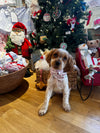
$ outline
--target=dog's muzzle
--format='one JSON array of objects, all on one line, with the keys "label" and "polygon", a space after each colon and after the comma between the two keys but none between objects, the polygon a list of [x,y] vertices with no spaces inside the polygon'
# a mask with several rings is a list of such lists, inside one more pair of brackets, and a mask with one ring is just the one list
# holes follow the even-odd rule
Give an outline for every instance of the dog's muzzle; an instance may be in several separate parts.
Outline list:
[{"label": "dog's muzzle", "polygon": [[55,65],[56,67],[60,65],[61,63],[59,60],[55,62]]}]

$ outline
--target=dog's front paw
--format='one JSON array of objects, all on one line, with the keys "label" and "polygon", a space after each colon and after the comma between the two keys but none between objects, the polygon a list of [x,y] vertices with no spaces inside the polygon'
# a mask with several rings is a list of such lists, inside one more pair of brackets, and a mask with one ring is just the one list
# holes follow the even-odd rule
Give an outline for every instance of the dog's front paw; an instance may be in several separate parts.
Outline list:
[{"label": "dog's front paw", "polygon": [[41,117],[42,116],[46,114],[47,110],[43,108],[44,109],[41,108],[38,113]]},{"label": "dog's front paw", "polygon": [[38,114],[41,116],[45,114],[46,114],[48,108],[47,107],[44,103],[40,105]]},{"label": "dog's front paw", "polygon": [[63,104],[63,107],[65,111],[70,111],[71,109],[71,108],[70,104]]}]

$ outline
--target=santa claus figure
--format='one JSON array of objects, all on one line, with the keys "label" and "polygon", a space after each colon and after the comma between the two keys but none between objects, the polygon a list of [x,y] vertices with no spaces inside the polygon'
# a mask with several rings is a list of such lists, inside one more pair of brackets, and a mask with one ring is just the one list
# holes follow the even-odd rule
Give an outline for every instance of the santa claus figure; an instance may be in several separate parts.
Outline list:
[{"label": "santa claus figure", "polygon": [[26,58],[29,59],[30,57],[31,52],[32,54],[32,46],[30,42],[25,38],[26,33],[27,35],[27,30],[24,24],[23,24],[19,22],[18,22],[14,24],[12,28],[12,30],[10,34],[10,37],[11,41],[15,47],[10,50],[16,53],[16,54],[21,55]]}]

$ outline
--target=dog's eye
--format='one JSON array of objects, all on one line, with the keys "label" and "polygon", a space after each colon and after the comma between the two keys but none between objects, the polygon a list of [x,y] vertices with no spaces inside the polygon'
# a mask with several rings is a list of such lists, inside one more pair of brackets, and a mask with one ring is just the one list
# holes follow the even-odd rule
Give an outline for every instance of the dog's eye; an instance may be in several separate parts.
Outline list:
[{"label": "dog's eye", "polygon": [[67,58],[66,56],[64,57],[63,58],[64,61],[68,59]]},{"label": "dog's eye", "polygon": [[58,54],[56,52],[53,56],[56,58],[57,56],[58,58]]}]

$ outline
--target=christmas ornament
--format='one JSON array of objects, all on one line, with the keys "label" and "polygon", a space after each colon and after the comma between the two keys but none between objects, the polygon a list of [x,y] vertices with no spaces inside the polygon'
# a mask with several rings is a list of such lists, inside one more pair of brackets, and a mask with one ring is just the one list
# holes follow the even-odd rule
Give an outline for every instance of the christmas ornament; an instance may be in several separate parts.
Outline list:
[{"label": "christmas ornament", "polygon": [[49,13],[45,13],[43,16],[43,20],[46,22],[48,22],[52,19],[51,18]]},{"label": "christmas ornament", "polygon": [[36,36],[35,32],[32,33],[33,41],[34,45],[37,45],[36,40],[36,38],[35,40]]},{"label": "christmas ornament", "polygon": [[73,17],[71,23],[71,30],[74,31],[75,25],[75,24],[79,24],[80,23],[76,22],[76,17]]},{"label": "christmas ornament", "polygon": [[63,3],[63,0],[60,0],[61,3]]},{"label": "christmas ornament", "polygon": [[74,18],[69,18],[67,21],[67,25],[70,26],[71,26],[71,31],[74,31],[75,25],[75,24],[79,25],[80,24],[76,21],[76,17],[72,17]]},{"label": "christmas ornament", "polygon": [[88,26],[89,25],[92,13],[90,10],[89,13],[88,18],[86,26]]},{"label": "christmas ornament", "polygon": [[40,15],[42,11],[43,10],[37,10],[39,11],[32,12],[32,18],[36,18],[38,14],[39,15]]},{"label": "christmas ornament", "polygon": [[71,34],[71,31],[66,31],[65,34],[67,35]]},{"label": "christmas ornament", "polygon": [[41,36],[40,37],[40,43],[43,44],[46,42],[47,38],[47,36],[43,36],[45,35]]},{"label": "christmas ornament", "polygon": [[67,25],[70,26],[72,20],[69,16],[67,20]]},{"label": "christmas ornament", "polygon": [[56,11],[53,12],[52,16],[54,20],[55,22],[57,18],[58,20],[59,16],[60,18],[61,12],[58,8],[57,6]]},{"label": "christmas ornament", "polygon": [[81,7],[82,11],[86,11],[86,2],[80,1],[81,5]]},{"label": "christmas ornament", "polygon": [[64,42],[63,41],[60,45],[60,48],[65,49],[67,49],[67,44]]}]

